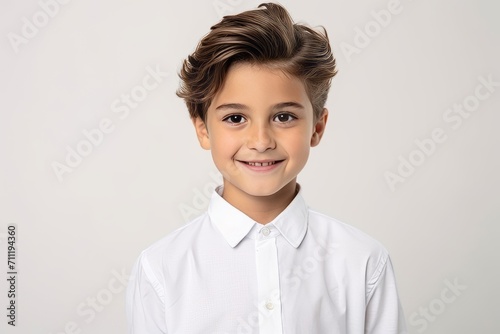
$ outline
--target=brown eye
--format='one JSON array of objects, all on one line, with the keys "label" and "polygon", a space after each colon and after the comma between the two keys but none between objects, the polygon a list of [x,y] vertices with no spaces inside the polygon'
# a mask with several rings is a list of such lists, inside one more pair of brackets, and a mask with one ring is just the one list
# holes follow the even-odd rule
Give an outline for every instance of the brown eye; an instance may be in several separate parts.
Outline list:
[{"label": "brown eye", "polygon": [[292,115],[287,113],[281,113],[283,114],[278,114],[275,118],[275,120],[281,123],[286,123],[291,121],[297,118]]},{"label": "brown eye", "polygon": [[231,115],[227,117],[222,120],[229,123],[235,123],[233,124],[239,123],[243,123],[244,121],[244,117],[241,115]]}]

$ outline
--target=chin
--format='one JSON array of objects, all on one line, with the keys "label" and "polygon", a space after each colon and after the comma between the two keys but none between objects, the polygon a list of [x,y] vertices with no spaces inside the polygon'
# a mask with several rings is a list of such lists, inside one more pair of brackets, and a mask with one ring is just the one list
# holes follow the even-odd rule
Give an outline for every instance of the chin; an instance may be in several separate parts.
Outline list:
[{"label": "chin", "polygon": [[275,195],[277,193],[284,187],[284,185],[280,186],[272,186],[260,187],[257,185],[252,185],[254,186],[243,188],[239,188],[243,191],[250,195],[258,197],[263,197]]}]

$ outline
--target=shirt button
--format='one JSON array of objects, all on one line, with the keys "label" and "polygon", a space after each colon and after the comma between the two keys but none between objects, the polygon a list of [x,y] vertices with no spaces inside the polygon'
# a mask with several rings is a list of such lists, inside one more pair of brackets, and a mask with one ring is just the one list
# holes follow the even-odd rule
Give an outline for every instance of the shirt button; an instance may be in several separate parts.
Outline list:
[{"label": "shirt button", "polygon": [[261,232],[264,236],[268,236],[270,233],[270,229],[266,227],[262,228]]},{"label": "shirt button", "polygon": [[265,305],[268,310],[270,310],[274,309],[274,304],[271,302],[267,302],[266,305]]}]

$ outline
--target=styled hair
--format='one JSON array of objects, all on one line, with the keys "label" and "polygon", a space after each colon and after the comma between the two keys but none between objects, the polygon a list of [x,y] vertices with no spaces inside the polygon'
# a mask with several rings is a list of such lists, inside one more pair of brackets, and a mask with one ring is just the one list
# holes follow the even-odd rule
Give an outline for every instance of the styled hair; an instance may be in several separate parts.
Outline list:
[{"label": "styled hair", "polygon": [[315,119],[320,116],[325,105],[332,78],[336,75],[336,62],[331,50],[327,32],[323,26],[323,34],[305,25],[294,23],[286,9],[279,4],[269,3],[259,4],[258,9],[246,11],[236,15],[224,16],[220,22],[211,27],[211,31],[201,39],[194,52],[185,59],[179,74],[181,81],[177,95],[185,100],[191,118],[199,117],[205,121],[207,111],[214,97],[222,86],[227,73],[231,65],[237,62],[245,62],[253,64],[263,65],[278,69],[289,75],[294,76],[302,80],[313,108]]}]

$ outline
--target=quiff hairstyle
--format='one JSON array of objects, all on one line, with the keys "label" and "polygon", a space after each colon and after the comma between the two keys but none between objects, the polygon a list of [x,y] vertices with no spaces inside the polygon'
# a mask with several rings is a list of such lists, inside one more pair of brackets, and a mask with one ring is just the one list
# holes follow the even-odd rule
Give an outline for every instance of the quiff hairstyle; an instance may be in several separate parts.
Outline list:
[{"label": "quiff hairstyle", "polygon": [[278,69],[289,75],[294,76],[302,80],[312,105],[315,121],[321,114],[326,102],[331,80],[336,74],[336,62],[331,50],[327,33],[323,26],[323,34],[305,25],[294,23],[286,9],[280,5],[272,3],[262,3],[257,9],[246,11],[236,15],[226,16],[218,23],[211,27],[211,31],[202,38],[194,52],[185,59],[179,75],[181,82],[176,94],[185,100],[191,118],[199,117],[205,122],[207,111],[214,97],[222,86],[230,66],[238,62],[262,65]]}]

